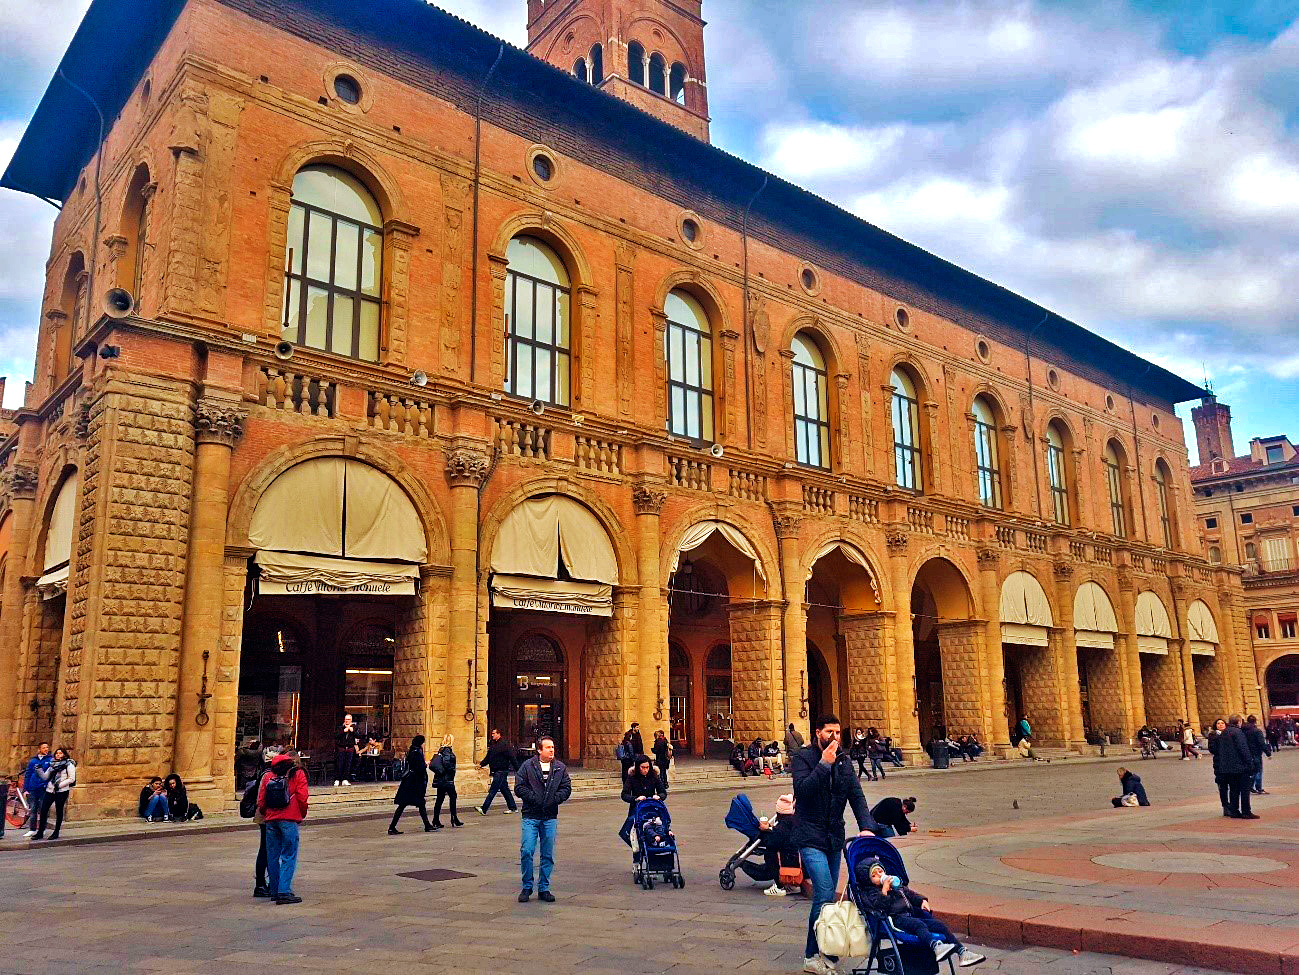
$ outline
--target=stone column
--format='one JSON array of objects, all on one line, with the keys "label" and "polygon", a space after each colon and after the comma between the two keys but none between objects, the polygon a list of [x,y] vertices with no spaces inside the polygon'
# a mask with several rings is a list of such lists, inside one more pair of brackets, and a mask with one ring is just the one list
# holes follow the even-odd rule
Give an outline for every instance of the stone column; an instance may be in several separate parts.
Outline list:
[{"label": "stone column", "polygon": [[[487,454],[477,446],[459,444],[448,451],[446,457],[446,473],[451,489],[449,526],[451,558],[451,576],[448,627],[449,660],[447,668],[446,699],[447,729],[460,742],[474,742],[476,701],[471,707],[466,689],[476,683],[486,686],[489,671],[487,659],[478,659],[476,639],[477,599],[477,552],[479,536],[479,488],[487,474],[489,463]],[[471,757],[480,758],[475,749]]]},{"label": "stone column", "polygon": [[669,662],[666,619],[659,581],[660,514],[667,495],[654,485],[642,483],[633,488],[632,499],[636,514],[638,569],[637,637],[639,662],[640,684],[636,715],[647,737],[652,737],[653,730],[663,726],[667,716],[666,703]]},{"label": "stone column", "polygon": [[916,708],[915,665],[914,639],[910,609],[911,584],[907,554],[909,534],[905,527],[893,525],[886,528],[886,542],[889,554],[890,581],[896,607],[895,617],[894,670],[898,692],[897,707],[888,731],[880,731],[892,736],[904,753],[914,757],[919,753],[920,745]]},{"label": "stone column", "polygon": [[217,651],[209,661],[210,687],[213,697],[209,704],[209,712],[213,715],[212,734],[214,742],[211,769],[214,787],[221,796],[227,796],[235,790],[234,771],[239,680],[249,559],[256,553],[253,549],[228,547],[224,551],[222,571],[223,602]]},{"label": "stone column", "polygon": [[989,725],[986,729],[984,740],[990,750],[1009,749],[1009,717],[1007,713],[1004,652],[1000,627],[1000,597],[998,577],[1000,553],[996,548],[982,547],[977,550],[981,599],[987,619],[984,625],[984,636],[988,714]]},{"label": "stone column", "polygon": [[1188,581],[1184,576],[1170,579],[1170,587],[1175,626],[1182,639],[1174,642],[1180,650],[1178,655],[1183,687],[1184,712],[1182,716],[1186,721],[1192,721],[1198,716],[1199,708],[1192,655],[1187,627],[1188,611],[1190,603],[1194,597]]},{"label": "stone column", "polygon": [[1082,719],[1078,657],[1074,624],[1073,603],[1074,591],[1072,562],[1059,560],[1054,563],[1053,572],[1059,634],[1053,641],[1053,648],[1056,652],[1056,668],[1060,678],[1060,707],[1064,736],[1068,745],[1083,746],[1086,742]]},{"label": "stone column", "polygon": [[[10,499],[11,534],[7,566],[0,595],[0,756],[5,756],[15,747],[24,702],[18,698],[18,678],[24,630],[23,626],[26,590],[23,583],[25,556],[31,545],[33,505],[38,479],[37,469],[31,465],[15,463],[5,476],[5,486]],[[19,756],[11,755],[9,766],[14,768]]]},{"label": "stone column", "polygon": [[774,601],[742,600],[728,605],[731,641],[732,677],[732,709],[734,733],[737,741],[749,741],[758,736],[768,739],[777,738],[782,714],[779,663],[781,604]]},{"label": "stone column", "polygon": [[1116,575],[1118,586],[1117,614],[1121,631],[1116,641],[1116,651],[1119,655],[1120,669],[1124,673],[1127,690],[1127,707],[1123,733],[1126,738],[1133,739],[1138,727],[1145,723],[1145,699],[1135,620],[1135,581],[1129,568],[1121,566]]},{"label": "stone column", "polygon": [[848,714],[841,717],[853,728],[862,727],[890,728],[898,706],[898,689],[894,674],[894,647],[896,631],[895,614],[887,612],[842,613],[837,622],[844,644],[848,668]]},{"label": "stone column", "polygon": [[[806,633],[807,615],[805,602],[806,582],[800,567],[799,534],[801,519],[790,507],[786,507],[773,516],[773,524],[781,545],[781,570],[784,607],[784,631],[782,692],[778,697],[782,721],[786,726],[804,705],[801,700],[804,692],[798,678],[807,667],[807,638]],[[810,681],[810,675],[804,675],[804,684]],[[813,722],[820,716],[811,715]],[[833,659],[829,666],[835,667]]]},{"label": "stone column", "polygon": [[943,721],[950,734],[957,735],[974,731],[984,735],[986,728],[985,692],[980,679],[980,648],[986,638],[986,624],[978,620],[942,621],[937,624],[943,687]]},{"label": "stone column", "polygon": [[213,756],[215,726],[209,705],[216,680],[214,655],[219,645],[224,597],[223,584],[231,454],[235,443],[241,438],[247,413],[236,394],[225,395],[205,394],[196,405],[197,442],[193,474],[189,540],[181,630],[178,696],[175,707],[175,770],[194,793],[214,789]]}]

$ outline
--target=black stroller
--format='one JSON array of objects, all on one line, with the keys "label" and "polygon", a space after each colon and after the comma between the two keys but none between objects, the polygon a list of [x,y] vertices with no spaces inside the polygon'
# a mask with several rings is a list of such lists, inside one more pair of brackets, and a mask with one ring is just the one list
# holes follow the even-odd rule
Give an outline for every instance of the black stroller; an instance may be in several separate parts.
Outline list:
[{"label": "black stroller", "polygon": [[[739,865],[753,857],[761,858],[766,852],[763,832],[760,828],[758,818],[754,812],[749,798],[744,794],[738,794],[732,800],[725,821],[727,827],[741,833],[746,839],[745,844],[730,857],[719,873],[719,882],[722,889],[730,891],[734,888]],[[771,819],[772,825],[779,820],[779,815]]]},{"label": "black stroller", "polygon": [[653,888],[656,877],[678,889],[684,888],[685,882],[675,839],[670,830],[671,820],[666,804],[658,798],[642,798],[637,801],[633,809],[633,826],[631,834],[633,882],[648,890]]}]

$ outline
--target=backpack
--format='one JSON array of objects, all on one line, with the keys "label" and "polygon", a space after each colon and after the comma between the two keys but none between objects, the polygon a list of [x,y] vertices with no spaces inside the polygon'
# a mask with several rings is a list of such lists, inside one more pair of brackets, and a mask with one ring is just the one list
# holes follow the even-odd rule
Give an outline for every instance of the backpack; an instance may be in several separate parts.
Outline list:
[{"label": "backpack", "polygon": [[432,759],[429,764],[429,768],[435,776],[441,776],[444,772],[444,759],[440,750]]},{"label": "backpack", "polygon": [[623,740],[617,747],[615,751],[615,757],[620,761],[629,759],[632,757],[630,753],[631,749],[629,743]]},{"label": "backpack", "polygon": [[[265,786],[264,793],[264,799],[265,807],[269,810],[279,810],[287,808],[290,803],[290,795],[288,785],[288,775],[280,775],[272,773]],[[290,770],[289,775],[294,771]]]},{"label": "backpack", "polygon": [[260,776],[252,781],[246,788],[240,801],[239,811],[241,818],[250,819],[255,816],[257,809],[257,801],[260,783]]}]

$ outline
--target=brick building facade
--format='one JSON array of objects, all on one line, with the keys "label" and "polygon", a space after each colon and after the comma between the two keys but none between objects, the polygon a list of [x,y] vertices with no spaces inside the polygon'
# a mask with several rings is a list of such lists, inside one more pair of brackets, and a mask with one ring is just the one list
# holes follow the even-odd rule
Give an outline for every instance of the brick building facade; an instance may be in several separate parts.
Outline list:
[{"label": "brick building facade", "polygon": [[[13,759],[48,737],[80,753],[84,800],[105,813],[130,807],[141,777],[174,766],[195,792],[229,790],[243,754],[275,740],[327,757],[343,709],[400,746],[414,734],[455,734],[462,757],[481,755],[489,726],[518,738],[552,730],[567,761],[605,764],[629,721],[670,729],[681,753],[701,754],[834,708],[852,725],[875,725],[913,752],[941,726],[1005,746],[1011,722],[1028,712],[1041,741],[1064,745],[1257,705],[1239,571],[1203,560],[1193,524],[1186,451],[1172,407],[1196,388],[1025,299],[983,281],[709,145],[700,4],[613,0],[529,3],[530,49],[559,70],[417,0],[169,0],[150,16],[123,0],[95,0],[72,44],[55,78],[3,179],[5,187],[59,200],[34,380],[0,456],[3,477],[0,738]],[[109,122],[100,145],[93,100]]]},{"label": "brick building facade", "polygon": [[1243,572],[1244,604],[1263,709],[1284,707],[1299,716],[1299,450],[1285,435],[1251,439],[1248,454],[1236,455],[1232,436],[1230,407],[1207,395],[1192,412],[1201,463],[1190,470],[1197,527],[1210,562],[1241,566]]}]

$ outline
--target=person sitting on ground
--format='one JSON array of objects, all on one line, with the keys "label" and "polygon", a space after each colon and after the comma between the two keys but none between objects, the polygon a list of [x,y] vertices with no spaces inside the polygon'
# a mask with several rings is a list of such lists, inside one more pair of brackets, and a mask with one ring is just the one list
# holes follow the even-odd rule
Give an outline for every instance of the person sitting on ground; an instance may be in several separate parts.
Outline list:
[{"label": "person sitting on ground", "polygon": [[1017,746],[1017,750],[1020,756],[1027,760],[1036,761],[1040,760],[1035,751],[1032,745],[1031,738],[1024,736],[1019,738]]},{"label": "person sitting on ground", "polygon": [[138,807],[138,815],[143,819],[150,822],[162,822],[167,818],[169,810],[168,799],[162,777],[155,776],[150,779],[149,784],[141,789]]},{"label": "person sitting on ground", "polygon": [[739,869],[755,882],[771,884],[762,892],[768,896],[786,896],[787,892],[780,882],[780,869],[783,859],[787,861],[786,865],[798,865],[798,855],[792,844],[794,798],[792,793],[777,798],[775,822],[764,816],[759,819],[764,860],[762,864],[752,863],[746,860],[739,863]]},{"label": "person sitting on ground", "polygon": [[889,831],[880,834],[885,837],[894,836],[905,836],[913,830],[916,825],[907,817],[915,810],[917,801],[915,797],[903,799],[895,797],[886,797],[876,804],[871,811],[871,816],[881,827],[887,827]]},{"label": "person sitting on ground", "polygon": [[905,763],[900,749],[894,746],[891,736],[884,736],[882,739],[885,757],[896,767],[905,767]]},{"label": "person sitting on ground", "polygon": [[667,788],[648,756],[643,754],[635,756],[634,763],[625,780],[621,798],[628,803],[628,815],[619,831],[619,837],[631,847],[631,835],[634,819],[634,811],[637,801],[644,798],[666,799]]},{"label": "person sitting on ground", "polygon": [[186,789],[180,777],[175,773],[170,773],[164,781],[168,807],[168,818],[173,822],[179,822],[191,820],[199,820],[203,819],[203,813],[196,804],[189,802]]},{"label": "person sitting on ground", "polygon": [[[1149,806],[1150,803],[1140,777],[1123,767],[1118,767],[1117,772],[1121,785],[1121,795],[1112,799],[1113,806],[1117,808],[1134,805],[1139,806]],[[1129,796],[1133,796],[1135,800],[1124,801]]]},{"label": "person sitting on ground", "polygon": [[974,733],[961,736],[960,745],[963,758],[966,761],[975,761],[984,750]]},{"label": "person sitting on ground", "polygon": [[870,910],[886,915],[897,930],[913,936],[928,944],[939,963],[955,952],[960,967],[971,967],[984,961],[985,957],[969,950],[960,942],[945,924],[932,915],[928,900],[900,882],[899,878],[890,875],[877,857],[859,863],[854,879],[858,889],[864,892],[867,905]]},{"label": "person sitting on ground", "polygon": [[764,746],[762,750],[762,758],[766,767],[777,773],[783,772],[783,761],[778,742],[772,741]]}]

